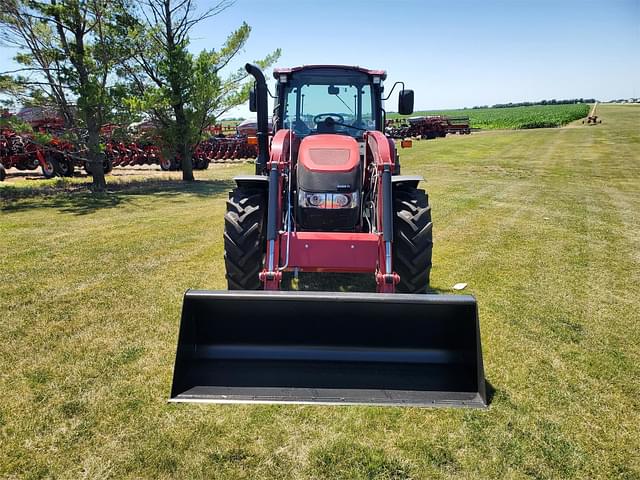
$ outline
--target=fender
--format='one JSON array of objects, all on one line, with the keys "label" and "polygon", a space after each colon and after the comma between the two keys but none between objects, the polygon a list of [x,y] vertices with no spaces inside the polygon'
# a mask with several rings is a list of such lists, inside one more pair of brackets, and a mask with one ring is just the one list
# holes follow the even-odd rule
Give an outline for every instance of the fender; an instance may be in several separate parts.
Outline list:
[{"label": "fender", "polygon": [[423,176],[415,175],[392,175],[391,180],[393,186],[402,184],[403,185],[407,185],[414,188],[418,187],[419,182],[424,180]]},{"label": "fender", "polygon": [[269,183],[269,178],[264,175],[241,175],[233,178],[233,179],[238,187],[252,187],[259,188],[268,189]]}]

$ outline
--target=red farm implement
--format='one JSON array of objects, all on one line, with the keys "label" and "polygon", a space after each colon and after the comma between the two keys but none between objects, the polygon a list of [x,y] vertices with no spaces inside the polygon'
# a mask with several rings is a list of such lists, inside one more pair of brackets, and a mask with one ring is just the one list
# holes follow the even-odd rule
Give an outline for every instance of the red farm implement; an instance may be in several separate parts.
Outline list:
[{"label": "red farm implement", "polygon": [[408,138],[431,139],[446,136],[447,132],[447,122],[445,117],[439,116],[422,116],[418,117],[413,117],[406,120],[397,120],[389,124],[386,132],[390,137],[399,139],[404,138]]},{"label": "red farm implement", "polygon": [[30,125],[32,132],[26,133],[18,133],[11,128],[5,127],[0,132],[0,162],[6,169],[13,168],[20,170],[34,170],[41,166],[43,176],[48,179],[57,176],[72,176],[76,165],[82,165],[83,150],[75,147],[73,143],[64,138],[64,129],[62,120],[54,117],[38,115],[39,110],[31,108],[21,110],[17,117],[23,120],[27,120]]},{"label": "red farm implement", "polygon": [[470,134],[471,132],[469,120],[469,117],[465,116],[453,117],[449,117],[445,117],[447,122],[446,129],[446,134]]},{"label": "red farm implement", "polygon": [[39,166],[42,170],[42,174],[47,178],[50,178],[67,170],[66,165],[58,164],[53,152],[47,151],[35,141],[31,135],[21,135],[10,129],[2,129],[0,132],[0,163],[3,167],[3,171],[13,168],[29,171],[36,170]]},{"label": "red farm implement", "polygon": [[396,139],[414,138],[423,139],[433,139],[439,137],[444,137],[448,134],[470,134],[470,130],[468,117],[452,117],[435,115],[433,116],[424,116],[414,117],[407,119],[395,119],[387,121],[385,132],[390,137]]}]

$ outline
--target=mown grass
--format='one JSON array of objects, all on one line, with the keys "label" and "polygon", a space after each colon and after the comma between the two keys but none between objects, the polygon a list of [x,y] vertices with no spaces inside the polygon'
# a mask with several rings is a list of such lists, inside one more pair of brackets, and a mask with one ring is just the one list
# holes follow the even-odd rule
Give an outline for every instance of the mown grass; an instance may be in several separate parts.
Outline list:
[{"label": "mown grass", "polygon": [[189,186],[166,180],[120,186],[104,196],[92,196],[81,191],[17,194],[2,187],[0,213],[0,392],[0,478],[306,478],[310,479],[545,478],[640,478],[640,306],[640,108],[601,105],[602,125],[542,130],[491,132],[419,142],[401,153],[404,172],[424,174],[433,207],[435,237],[433,287],[448,292],[456,282],[466,282],[479,303],[486,375],[494,390],[491,406],[485,411],[363,407],[197,405],[167,405],[183,291],[189,287],[224,289],[221,234],[224,202],[233,174],[252,170],[249,165],[227,166],[197,173],[201,181]]}]

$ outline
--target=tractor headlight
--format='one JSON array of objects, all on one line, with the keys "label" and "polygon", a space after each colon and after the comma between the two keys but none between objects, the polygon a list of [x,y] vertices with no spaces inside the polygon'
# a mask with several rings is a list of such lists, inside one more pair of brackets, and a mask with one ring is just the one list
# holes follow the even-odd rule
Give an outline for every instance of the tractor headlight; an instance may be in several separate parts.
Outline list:
[{"label": "tractor headlight", "polygon": [[298,195],[298,202],[300,207],[305,207],[331,209],[354,208],[358,207],[358,201],[359,199],[358,192],[342,193],[324,193],[306,192],[302,190],[299,190]]},{"label": "tractor headlight", "polygon": [[345,208],[349,206],[351,202],[351,199],[349,195],[343,194],[334,194],[333,197],[333,202],[332,203],[334,207],[341,208]]},{"label": "tractor headlight", "polygon": [[306,194],[305,198],[308,205],[313,207],[324,208],[326,203],[326,199],[327,195],[319,193]]}]

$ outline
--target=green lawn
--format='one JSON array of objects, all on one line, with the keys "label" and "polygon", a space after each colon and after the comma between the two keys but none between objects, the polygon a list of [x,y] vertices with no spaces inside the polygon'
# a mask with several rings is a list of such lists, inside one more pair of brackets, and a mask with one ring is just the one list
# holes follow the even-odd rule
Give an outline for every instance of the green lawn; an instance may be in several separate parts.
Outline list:
[{"label": "green lawn", "polygon": [[[401,151],[404,172],[424,174],[433,209],[435,243],[432,287],[448,292],[456,282],[466,282],[479,303],[486,376],[494,391],[490,408],[484,411],[410,408],[167,404],[183,293],[188,287],[224,289],[222,230],[223,205],[234,174],[251,171],[251,165],[221,166],[196,174],[201,181],[185,186],[166,175],[167,180],[113,184],[111,194],[94,198],[80,191],[56,194],[55,180],[48,191],[24,187],[29,182],[0,186],[0,393],[0,478],[283,478],[296,479],[567,478],[640,479],[640,107],[600,105],[601,125],[536,130],[488,132],[413,143],[415,148]],[[73,191],[79,180],[61,185]]]}]

